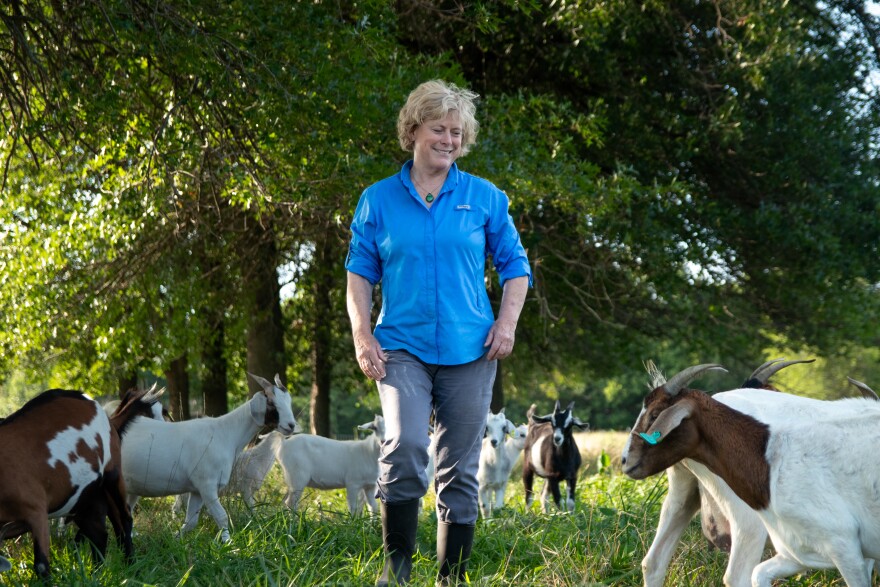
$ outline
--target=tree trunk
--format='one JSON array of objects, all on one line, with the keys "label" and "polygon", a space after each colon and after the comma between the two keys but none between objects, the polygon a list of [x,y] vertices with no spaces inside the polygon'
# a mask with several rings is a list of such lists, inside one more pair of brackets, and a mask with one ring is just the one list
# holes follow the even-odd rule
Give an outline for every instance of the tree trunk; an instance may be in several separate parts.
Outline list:
[{"label": "tree trunk", "polygon": [[186,353],[171,361],[169,367],[165,372],[165,376],[168,385],[169,403],[169,409],[172,418],[176,421],[190,420],[189,394],[188,355]]},{"label": "tree trunk", "polygon": [[[250,264],[243,268],[244,286],[247,297],[249,320],[247,331],[247,367],[248,371],[274,382],[274,375],[279,373],[282,383],[286,385],[286,359],[279,284],[277,271],[278,257],[277,245],[271,234],[264,228],[258,225],[252,229],[257,239],[254,256],[245,258]],[[260,386],[247,377],[250,395],[260,390]]]},{"label": "tree trunk", "polygon": [[335,251],[330,237],[322,239],[317,243],[315,265],[317,272],[313,291],[314,301],[312,352],[313,380],[310,398],[310,427],[313,434],[329,437],[331,433],[330,426],[330,391],[332,379],[332,361],[331,357],[333,337],[332,323],[334,314],[331,294],[334,286],[333,273]]},{"label": "tree trunk", "polygon": [[503,386],[503,376],[502,361],[498,360],[496,363],[496,374],[493,386],[490,408],[493,413],[498,413],[505,405],[505,398]]},{"label": "tree trunk", "polygon": [[225,325],[223,317],[217,314],[210,330],[210,334],[205,342],[202,358],[204,373],[202,380],[202,387],[204,402],[204,416],[219,416],[228,412],[228,393],[227,364],[224,352],[225,340]]},{"label": "tree trunk", "polygon": [[131,389],[136,388],[138,384],[137,371],[123,374],[118,377],[118,393],[120,400],[124,395],[125,393]]}]

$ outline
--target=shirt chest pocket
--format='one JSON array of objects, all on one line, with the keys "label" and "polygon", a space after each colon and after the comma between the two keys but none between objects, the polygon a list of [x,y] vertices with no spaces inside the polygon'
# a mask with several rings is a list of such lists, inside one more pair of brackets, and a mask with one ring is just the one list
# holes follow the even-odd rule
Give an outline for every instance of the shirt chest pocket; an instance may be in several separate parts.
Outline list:
[{"label": "shirt chest pocket", "polygon": [[481,209],[464,204],[454,206],[447,219],[444,223],[443,229],[438,232],[438,243],[442,240],[445,246],[475,250],[481,250],[485,248],[486,242],[486,222],[487,216]]}]

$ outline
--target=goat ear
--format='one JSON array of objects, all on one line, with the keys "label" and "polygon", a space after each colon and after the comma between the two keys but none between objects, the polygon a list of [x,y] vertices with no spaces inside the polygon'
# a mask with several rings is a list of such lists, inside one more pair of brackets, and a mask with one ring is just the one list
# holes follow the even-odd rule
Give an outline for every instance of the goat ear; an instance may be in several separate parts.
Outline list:
[{"label": "goat ear", "polygon": [[577,417],[573,417],[573,425],[577,427],[582,430],[589,430],[589,424],[587,423],[581,422]]},{"label": "goat ear", "polygon": [[647,432],[647,434],[641,435],[645,440],[651,444],[656,444],[669,435],[673,430],[679,426],[684,419],[691,416],[695,407],[692,401],[688,400],[684,400],[677,403],[662,412]]},{"label": "goat ear", "polygon": [[512,421],[508,420],[506,420],[505,425],[505,433],[508,434],[514,434],[516,430],[516,426],[515,425]]},{"label": "goat ear", "polygon": [[258,393],[253,396],[249,402],[251,417],[257,424],[261,425],[265,424],[266,414],[268,401],[268,398],[265,393]]},{"label": "goat ear", "polygon": [[537,424],[549,422],[552,420],[552,415],[545,416],[541,416],[531,415],[530,418],[532,422]]},{"label": "goat ear", "polygon": [[264,378],[253,374],[248,371],[248,375],[259,385],[265,390],[272,387],[272,383]]}]

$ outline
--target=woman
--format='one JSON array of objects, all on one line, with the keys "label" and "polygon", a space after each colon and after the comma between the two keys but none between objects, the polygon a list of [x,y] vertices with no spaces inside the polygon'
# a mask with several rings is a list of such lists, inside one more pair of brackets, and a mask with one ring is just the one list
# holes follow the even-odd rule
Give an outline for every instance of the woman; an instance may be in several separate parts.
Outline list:
[{"label": "woman", "polygon": [[[423,83],[410,94],[398,117],[398,135],[402,149],[414,153],[400,172],[368,187],[361,195],[351,227],[352,234],[346,266],[348,273],[347,300],[358,364],[367,376],[377,381],[387,431],[379,459],[378,497],[381,502],[385,565],[377,586],[409,581],[415,548],[420,498],[426,493],[429,481],[426,476],[429,416],[435,413],[435,481],[438,523],[437,554],[440,565],[438,584],[455,584],[464,579],[478,513],[478,459],[498,361],[512,352],[517,322],[531,281],[530,265],[508,211],[508,197],[490,182],[459,170],[455,161],[474,144],[479,125],[474,116],[476,94],[438,80]],[[490,254],[504,289],[498,319],[494,318],[485,287],[485,260]],[[382,281],[382,308],[375,330],[371,332],[370,314],[373,286]]]}]

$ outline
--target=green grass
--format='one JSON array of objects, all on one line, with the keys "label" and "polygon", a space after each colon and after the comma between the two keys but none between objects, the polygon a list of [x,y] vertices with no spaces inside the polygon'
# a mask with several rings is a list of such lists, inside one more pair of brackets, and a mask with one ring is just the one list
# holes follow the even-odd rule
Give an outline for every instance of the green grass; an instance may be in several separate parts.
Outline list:
[{"label": "green grass", "polygon": [[[175,536],[181,522],[170,515],[171,498],[142,499],[135,513],[135,561],[127,567],[114,541],[102,566],[93,564],[86,549],[79,551],[72,541],[73,528],[53,534],[51,556],[53,585],[202,586],[372,586],[381,569],[383,559],[379,519],[366,516],[351,518],[346,510],[344,491],[305,491],[299,514],[293,515],[282,506],[283,484],[276,466],[258,496],[258,505],[251,516],[238,498],[224,500],[233,524],[231,544],[221,545],[216,540],[216,525],[204,511],[198,529],[180,539]],[[641,586],[640,562],[652,540],[667,483],[664,474],[638,483],[609,468],[597,473],[596,458],[587,453],[586,468],[578,485],[578,503],[574,513],[542,513],[537,502],[526,512],[521,483],[516,472],[507,490],[507,506],[491,519],[478,521],[468,578],[473,585],[496,586]],[[708,548],[695,519],[687,531],[671,564],[666,585],[679,587],[720,585],[728,556]],[[433,493],[428,493],[421,516],[413,580],[413,586],[432,585],[436,574],[436,517],[433,511]],[[13,561],[13,570],[0,576],[0,585],[37,585],[32,569],[32,547],[29,537],[4,542],[0,550]],[[837,573],[827,572],[793,578],[786,585],[802,587],[844,586]]]}]

